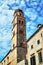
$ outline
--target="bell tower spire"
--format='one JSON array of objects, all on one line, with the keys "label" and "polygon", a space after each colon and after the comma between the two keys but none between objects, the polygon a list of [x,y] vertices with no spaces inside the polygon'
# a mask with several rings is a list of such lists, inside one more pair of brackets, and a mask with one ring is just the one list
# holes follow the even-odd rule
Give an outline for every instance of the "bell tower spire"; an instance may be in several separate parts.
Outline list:
[{"label": "bell tower spire", "polygon": [[25,60],[26,52],[26,23],[24,15],[25,14],[21,11],[23,10],[17,9],[14,14],[14,18],[12,24],[12,49],[14,49],[14,46],[17,50],[17,62],[19,62],[23,60],[24,58]]}]

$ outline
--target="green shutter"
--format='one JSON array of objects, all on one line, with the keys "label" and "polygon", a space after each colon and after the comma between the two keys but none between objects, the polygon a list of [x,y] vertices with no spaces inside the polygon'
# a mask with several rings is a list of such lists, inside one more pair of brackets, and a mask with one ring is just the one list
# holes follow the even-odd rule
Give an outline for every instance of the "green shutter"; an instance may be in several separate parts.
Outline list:
[{"label": "green shutter", "polygon": [[38,53],[39,63],[43,62],[42,61],[42,53],[40,52]]}]

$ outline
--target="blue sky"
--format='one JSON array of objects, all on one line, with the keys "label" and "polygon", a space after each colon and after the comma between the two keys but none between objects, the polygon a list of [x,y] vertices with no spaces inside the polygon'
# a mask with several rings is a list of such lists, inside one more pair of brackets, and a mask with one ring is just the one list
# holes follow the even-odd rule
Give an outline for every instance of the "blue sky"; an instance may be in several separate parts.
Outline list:
[{"label": "blue sky", "polygon": [[41,23],[42,25],[43,23],[43,0],[0,0],[0,61],[1,61],[11,48],[11,43],[12,45],[11,38],[12,30],[11,32],[12,28],[12,26],[13,14],[15,10],[19,8],[19,9],[23,10],[24,14],[24,15],[26,18],[26,38],[28,39],[37,29],[37,25]]}]

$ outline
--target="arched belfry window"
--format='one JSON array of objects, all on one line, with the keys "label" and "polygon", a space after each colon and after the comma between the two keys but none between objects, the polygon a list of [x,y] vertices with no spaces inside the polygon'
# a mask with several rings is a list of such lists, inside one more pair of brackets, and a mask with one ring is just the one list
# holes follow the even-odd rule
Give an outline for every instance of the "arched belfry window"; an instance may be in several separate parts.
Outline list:
[{"label": "arched belfry window", "polygon": [[22,23],[23,25],[23,20]]},{"label": "arched belfry window", "polygon": [[19,21],[19,25],[21,23],[20,19]]},{"label": "arched belfry window", "polygon": [[19,19],[19,24],[23,24],[24,22],[20,20]]},{"label": "arched belfry window", "polygon": [[21,17],[21,12],[20,15]]}]

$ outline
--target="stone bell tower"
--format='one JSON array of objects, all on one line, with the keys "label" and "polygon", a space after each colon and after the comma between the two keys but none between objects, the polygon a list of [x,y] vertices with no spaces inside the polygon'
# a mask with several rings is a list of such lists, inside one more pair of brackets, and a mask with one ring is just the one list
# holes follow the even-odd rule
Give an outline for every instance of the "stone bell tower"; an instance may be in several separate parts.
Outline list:
[{"label": "stone bell tower", "polygon": [[24,15],[22,11],[23,10],[17,9],[14,13],[14,18],[12,24],[12,49],[14,49],[14,47],[17,51],[17,63],[23,60],[24,58],[25,60],[26,54],[26,49],[27,51],[26,46],[26,23]]}]

